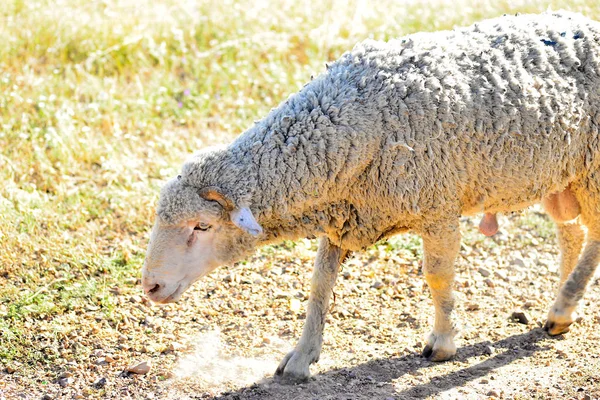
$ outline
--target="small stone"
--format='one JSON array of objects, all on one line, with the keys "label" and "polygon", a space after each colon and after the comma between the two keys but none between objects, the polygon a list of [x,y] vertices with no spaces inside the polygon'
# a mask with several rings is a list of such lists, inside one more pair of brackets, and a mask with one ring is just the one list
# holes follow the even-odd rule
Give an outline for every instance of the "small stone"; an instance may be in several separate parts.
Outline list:
[{"label": "small stone", "polygon": [[523,268],[525,268],[525,264],[524,260],[518,257],[516,257],[516,258],[512,260],[511,265],[514,265]]},{"label": "small stone", "polygon": [[298,299],[294,298],[293,298],[289,300],[289,306],[291,311],[295,313],[298,313],[301,309],[301,303]]},{"label": "small stone", "polygon": [[267,337],[263,337],[262,342],[266,344],[270,344],[271,343],[271,339]]},{"label": "small stone", "polygon": [[527,324],[529,323],[529,319],[526,314],[522,311],[517,311],[519,310],[512,312],[511,318],[522,324]]},{"label": "small stone", "polygon": [[296,298],[301,300],[308,299],[308,297],[304,292],[300,291],[293,296]]},{"label": "small stone", "polygon": [[484,347],[483,353],[487,355],[491,355],[494,354],[495,350],[496,349],[492,346],[488,345]]},{"label": "small stone", "polygon": [[484,281],[484,282],[488,287],[493,288],[495,287],[495,283],[489,278],[486,278]]},{"label": "small stone", "polygon": [[467,303],[466,308],[467,311],[474,311],[479,310],[480,307],[478,303]]},{"label": "small stone", "polygon": [[491,275],[490,271],[484,268],[480,267],[478,270],[480,274],[484,277],[489,277]]},{"label": "small stone", "polygon": [[129,301],[133,303],[140,303],[142,302],[142,298],[138,295],[134,295],[130,297]]},{"label": "small stone", "polygon": [[73,378],[69,377],[65,378],[61,378],[58,380],[58,384],[62,387],[64,388],[68,386],[73,383]]},{"label": "small stone", "polygon": [[42,400],[51,400],[53,399],[52,396],[51,396],[48,394],[44,394],[41,399]]},{"label": "small stone", "polygon": [[131,278],[126,278],[125,282],[129,284],[129,285],[133,285],[136,286],[140,284],[140,282],[138,282],[138,278],[134,277],[129,277]]},{"label": "small stone", "polygon": [[185,347],[181,344],[177,342],[171,342],[168,349],[171,351],[178,351],[184,348]]},{"label": "small stone", "polygon": [[146,374],[150,371],[151,367],[151,365],[149,361],[144,361],[137,364],[129,366],[127,369],[127,373],[128,372],[141,375]]},{"label": "small stone", "polygon": [[285,292],[281,291],[277,291],[275,294],[275,298],[278,299],[284,299],[289,298],[291,297],[290,293]]},{"label": "small stone", "polygon": [[111,363],[115,362],[115,358],[114,357],[110,355],[106,355],[105,358],[104,358],[107,363]]},{"label": "small stone", "polygon": [[107,382],[107,379],[104,377],[102,377],[98,379],[93,383],[93,387],[99,389],[105,386]]},{"label": "small stone", "polygon": [[9,374],[14,374],[12,373],[16,372],[16,369],[15,368],[9,365],[8,364],[5,368],[6,372]]},{"label": "small stone", "polygon": [[498,392],[494,390],[490,390],[487,394],[487,396],[492,397],[498,397],[500,396]]},{"label": "small stone", "polygon": [[486,379],[483,379],[478,382],[481,384],[487,384],[490,382]]},{"label": "small stone", "polygon": [[382,282],[378,281],[374,282],[371,286],[371,288],[378,289],[382,288],[385,285]]},{"label": "small stone", "polygon": [[109,289],[110,294],[119,295],[122,293],[122,289],[120,287],[116,286]]},{"label": "small stone", "polygon": [[509,280],[508,277],[504,271],[495,271],[494,274],[495,276],[504,281],[508,281]]},{"label": "small stone", "polygon": [[528,301],[524,303],[523,307],[527,309],[529,309],[535,307],[536,304],[535,301],[529,300]]},{"label": "small stone", "polygon": [[560,357],[566,358],[568,355],[565,351],[561,349],[557,349],[556,352]]}]

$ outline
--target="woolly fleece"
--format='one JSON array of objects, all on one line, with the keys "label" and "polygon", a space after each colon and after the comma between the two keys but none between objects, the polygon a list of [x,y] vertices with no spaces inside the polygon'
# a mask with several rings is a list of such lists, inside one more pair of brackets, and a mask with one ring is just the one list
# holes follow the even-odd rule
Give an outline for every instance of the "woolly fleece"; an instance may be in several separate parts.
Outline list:
[{"label": "woolly fleece", "polygon": [[261,236],[241,241],[250,253],[254,246],[277,240],[311,236],[327,236],[332,243],[347,250],[358,250],[392,234],[409,230],[425,234],[463,214],[506,212],[521,209],[540,200],[548,194],[561,191],[569,184],[580,201],[582,190],[598,205],[599,181],[588,174],[599,166],[600,86],[600,24],[574,13],[558,12],[539,15],[506,16],[451,31],[414,34],[384,43],[370,40],[361,43],[226,147],[202,151],[183,165],[180,179],[171,180],[162,190],[157,213],[163,224],[174,224],[202,213],[228,216],[216,203],[199,198],[196,193],[206,186],[217,186],[239,207],[248,205],[265,231]]}]

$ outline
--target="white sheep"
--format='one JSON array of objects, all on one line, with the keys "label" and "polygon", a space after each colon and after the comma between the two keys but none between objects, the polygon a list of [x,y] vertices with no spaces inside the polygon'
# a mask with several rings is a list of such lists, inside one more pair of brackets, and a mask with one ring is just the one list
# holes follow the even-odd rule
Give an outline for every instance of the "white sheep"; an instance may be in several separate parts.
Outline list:
[{"label": "white sheep", "polygon": [[[297,347],[280,363],[276,373],[294,381],[309,377],[309,365],[319,359],[325,315],[340,263],[350,254],[398,232],[413,231],[423,236],[424,274],[432,293],[436,319],[423,353],[433,361],[447,360],[455,354],[453,310],[454,261],[460,246],[459,216],[486,212],[487,233],[493,232],[494,213],[514,211],[541,201],[557,223],[559,243],[562,251],[560,293],[548,316],[546,328],[553,335],[569,330],[576,308],[600,258],[600,24],[573,13],[561,12],[496,18],[454,31],[415,34],[385,43],[365,40],[228,146],[202,152],[184,164],[180,176],[163,187],[143,272],[143,287],[150,298],[157,302],[176,301],[193,282],[219,266],[241,260],[262,244],[314,235],[320,236],[305,327]],[[584,237],[581,224],[588,226],[587,243],[580,258]]]}]

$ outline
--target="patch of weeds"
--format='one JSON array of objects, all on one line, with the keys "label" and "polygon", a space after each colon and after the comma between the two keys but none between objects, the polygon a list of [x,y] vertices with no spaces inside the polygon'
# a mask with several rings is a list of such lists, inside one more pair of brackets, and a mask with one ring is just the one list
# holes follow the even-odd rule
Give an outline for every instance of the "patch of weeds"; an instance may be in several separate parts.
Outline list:
[{"label": "patch of weeds", "polygon": [[375,246],[378,249],[382,249],[387,252],[399,255],[406,255],[410,257],[415,257],[419,258],[422,257],[422,240],[419,235],[408,233],[397,235]]},{"label": "patch of weeds", "polygon": [[522,217],[515,220],[515,225],[521,229],[532,232],[535,237],[546,240],[552,240],[556,238],[555,224],[546,214],[538,212],[530,212],[524,214]]}]

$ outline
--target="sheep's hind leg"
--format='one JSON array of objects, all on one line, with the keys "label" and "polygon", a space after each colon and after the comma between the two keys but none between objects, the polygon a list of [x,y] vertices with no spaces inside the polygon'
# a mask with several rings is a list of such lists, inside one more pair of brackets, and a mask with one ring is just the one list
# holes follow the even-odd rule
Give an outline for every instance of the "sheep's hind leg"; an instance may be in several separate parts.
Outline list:
[{"label": "sheep's hind leg", "polygon": [[551,335],[558,335],[569,331],[571,325],[576,318],[576,309],[585,292],[587,285],[593,276],[600,259],[600,218],[598,217],[595,196],[578,200],[585,200],[581,204],[581,222],[588,227],[587,241],[582,254],[573,270],[569,273],[568,269],[573,267],[569,265],[575,258],[581,245],[582,237],[581,228],[572,223],[571,225],[564,224],[571,232],[563,232],[569,235],[570,244],[565,248],[565,239],[559,230],[559,241],[561,246],[563,262],[561,266],[561,286],[558,296],[550,310],[544,329]]},{"label": "sheep's hind leg", "polygon": [[570,274],[562,286],[556,300],[549,313],[544,329],[551,335],[558,335],[569,331],[571,325],[576,318],[576,309],[585,292],[587,285],[594,274],[596,268],[600,260],[600,230],[588,230],[588,239],[582,254],[575,268]]},{"label": "sheep's hind leg", "polygon": [[307,316],[302,335],[295,349],[286,355],[276,370],[275,375],[280,376],[285,382],[292,383],[304,381],[310,377],[309,365],[318,361],[323,341],[323,331],[329,303],[340,265],[348,252],[334,245],[326,238],[321,238],[315,262],[315,268],[312,279],[311,290],[308,306]]},{"label": "sheep's hind leg", "polygon": [[578,220],[573,220],[573,221],[562,223],[557,223],[557,234],[559,245],[561,251],[559,291],[569,276],[576,266],[580,256],[585,236],[584,230]]},{"label": "sheep's hind leg", "polygon": [[453,357],[456,352],[456,346],[454,342],[456,331],[452,316],[454,305],[454,300],[452,292],[454,281],[454,262],[460,247],[460,233],[457,224],[439,225],[436,232],[422,235],[424,252],[424,271],[426,280],[431,291],[435,310],[435,318],[434,327],[428,338],[427,343],[423,351],[423,356],[433,361],[444,361]]},{"label": "sheep's hind leg", "polygon": [[[584,232],[578,220],[564,223],[557,223],[557,234],[560,250],[561,248],[560,275],[560,280],[558,288],[558,297],[560,298],[562,288],[572,272],[575,268],[579,259],[584,239]],[[549,313],[548,319],[544,327],[551,335],[555,335],[567,332],[570,325],[576,317],[575,309],[563,308],[566,303],[556,303]],[[561,312],[561,309],[566,311]]]}]

